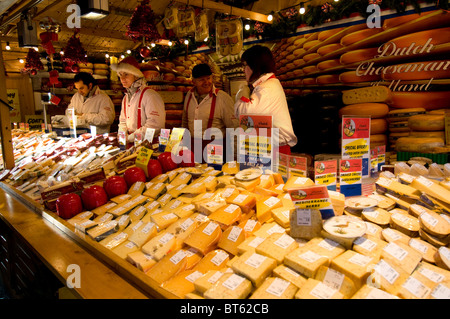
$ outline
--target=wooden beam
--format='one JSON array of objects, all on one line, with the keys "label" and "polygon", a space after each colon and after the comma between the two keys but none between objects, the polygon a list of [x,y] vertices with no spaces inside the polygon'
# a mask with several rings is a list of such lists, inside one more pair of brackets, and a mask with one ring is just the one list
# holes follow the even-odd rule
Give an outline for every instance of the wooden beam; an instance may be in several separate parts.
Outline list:
[{"label": "wooden beam", "polygon": [[272,21],[268,21],[268,15],[263,14],[256,12],[251,11],[230,6],[231,5],[226,5],[220,2],[216,2],[208,0],[176,0],[176,2],[182,3],[187,5],[191,5],[197,7],[210,9],[214,11],[226,14],[234,15],[239,16],[244,18],[248,18],[255,21],[259,21],[265,23],[272,24]]}]

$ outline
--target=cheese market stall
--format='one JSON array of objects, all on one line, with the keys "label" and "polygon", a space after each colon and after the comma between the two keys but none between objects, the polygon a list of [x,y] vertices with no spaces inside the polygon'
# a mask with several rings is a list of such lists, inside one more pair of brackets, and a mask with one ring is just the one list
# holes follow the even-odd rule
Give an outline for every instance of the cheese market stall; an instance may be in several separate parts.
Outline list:
[{"label": "cheese market stall", "polygon": [[[305,20],[298,12],[298,4],[288,2],[269,8],[266,1],[248,2],[243,8],[204,0],[162,4],[110,2],[109,17],[98,20],[82,20],[81,29],[71,30],[67,21],[59,24],[53,14],[67,8],[68,2],[36,3],[35,10],[16,4],[10,12],[25,10],[33,21],[41,21],[46,33],[58,34],[57,38],[41,38],[41,58],[48,62],[39,69],[29,65],[25,75],[31,77],[39,113],[59,118],[73,93],[69,83],[77,71],[90,71],[111,97],[119,112],[123,94],[121,84],[108,66],[130,54],[139,57],[147,83],[161,95],[165,103],[169,143],[155,143],[144,137],[126,150],[115,132],[97,135],[50,121],[34,131],[21,124],[11,127],[14,167],[3,166],[0,177],[2,254],[1,275],[18,298],[40,288],[38,279],[34,287],[31,278],[40,278],[48,294],[58,290],[61,298],[68,295],[83,298],[248,299],[361,299],[366,298],[437,299],[450,297],[450,168],[448,162],[449,73],[448,12],[434,3],[422,5],[420,15],[412,8],[385,7],[378,27],[369,28],[369,19],[352,6],[353,14],[325,1],[311,1]],[[247,167],[238,160],[207,164],[193,163],[191,149],[177,149],[185,93],[192,88],[191,67],[204,61],[213,66],[215,86],[232,93],[244,77],[238,54],[257,42],[270,47],[277,62],[277,76],[284,88],[299,143],[291,156],[275,158],[270,167]],[[199,38],[195,31],[183,30],[203,12],[211,31]],[[154,34],[142,33],[145,27],[128,24],[139,13],[152,18]],[[65,60],[69,51],[86,47],[89,62]],[[222,23],[231,29],[240,21],[234,33],[220,32]],[[78,37],[83,41],[64,46]],[[247,31],[244,18],[252,23]],[[5,65],[8,73],[15,66]],[[50,47],[59,49],[48,55]],[[310,123],[300,122],[303,115]],[[180,24],[174,30],[173,19]]]}]

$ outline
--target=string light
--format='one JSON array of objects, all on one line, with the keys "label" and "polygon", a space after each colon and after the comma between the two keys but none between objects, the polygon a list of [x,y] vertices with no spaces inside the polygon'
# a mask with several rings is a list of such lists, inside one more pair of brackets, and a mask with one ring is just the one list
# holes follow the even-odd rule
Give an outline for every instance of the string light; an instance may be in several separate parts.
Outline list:
[{"label": "string light", "polygon": [[125,58],[125,57],[122,53],[121,58],[121,59]]},{"label": "string light", "polygon": [[109,58],[110,57],[108,53],[106,53],[105,56],[107,58]]},{"label": "string light", "polygon": [[185,39],[184,42],[185,45],[188,45],[189,44],[189,40]]},{"label": "string light", "polygon": [[267,18],[268,21],[272,21],[273,19],[273,15],[271,14],[269,14]]},{"label": "string light", "polygon": [[168,46],[172,46],[172,41],[169,41],[168,44]]},{"label": "string light", "polygon": [[126,52],[127,54],[131,54],[131,50],[127,50]]},{"label": "string light", "polygon": [[60,52],[60,55],[64,55],[64,51],[62,49]]},{"label": "string light", "polygon": [[7,42],[6,45],[5,49],[7,50],[11,50],[11,48],[9,42]]},{"label": "string light", "polygon": [[157,45],[155,43],[151,43],[151,47],[155,47]]},{"label": "string light", "polygon": [[24,60],[23,59],[19,59],[19,62],[23,64],[24,62]]},{"label": "string light", "polygon": [[304,4],[304,2],[301,2],[300,5],[299,13],[303,15],[306,11]]}]

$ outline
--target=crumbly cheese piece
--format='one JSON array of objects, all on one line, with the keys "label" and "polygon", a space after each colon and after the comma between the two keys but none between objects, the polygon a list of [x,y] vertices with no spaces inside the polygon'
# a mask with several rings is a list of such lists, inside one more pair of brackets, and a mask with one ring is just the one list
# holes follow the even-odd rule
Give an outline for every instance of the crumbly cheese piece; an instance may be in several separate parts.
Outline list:
[{"label": "crumbly cheese piece", "polygon": [[352,249],[357,252],[363,255],[374,257],[376,261],[381,257],[382,249],[388,244],[387,242],[369,234],[366,234],[362,236],[355,239],[353,243]]},{"label": "crumbly cheese piece", "polygon": [[357,290],[357,289],[353,281],[347,276],[339,271],[325,266],[320,266],[314,278],[315,279],[320,281],[343,294],[345,298],[350,298]]},{"label": "crumbly cheese piece", "polygon": [[216,249],[207,253],[194,268],[195,269],[203,273],[205,273],[210,270],[218,270],[227,267],[227,264],[230,259],[230,255],[225,251],[221,249]]},{"label": "crumbly cheese piece", "polygon": [[402,268],[409,274],[411,274],[423,258],[420,253],[410,247],[406,244],[399,242],[390,242],[384,247],[382,252],[381,257],[387,261],[398,264]]},{"label": "crumbly cheese piece", "polygon": [[373,273],[371,275],[370,282],[374,285],[387,292],[393,295],[397,295],[400,289],[402,284],[406,281],[409,275],[404,269],[393,263],[384,259],[380,259],[380,261],[374,265],[373,269]]},{"label": "crumbly cheese piece", "polygon": [[350,298],[353,299],[399,299],[398,297],[380,289],[370,285],[365,284]]},{"label": "crumbly cheese piece", "polygon": [[323,228],[323,223],[322,216],[320,211],[315,209],[295,209],[290,216],[290,235],[295,238],[311,239],[320,236],[321,232]]},{"label": "crumbly cheese piece", "polygon": [[176,240],[174,235],[170,233],[166,232],[161,232],[152,238],[140,248],[145,253],[151,256],[157,260],[161,260],[166,254],[174,249],[176,244]]},{"label": "crumbly cheese piece", "polygon": [[351,250],[347,250],[342,254],[331,260],[330,268],[334,269],[342,273],[350,278],[354,283],[357,289],[358,289],[364,284],[371,273],[371,266],[373,266],[377,260],[374,257],[366,256]]},{"label": "crumbly cheese piece", "polygon": [[337,290],[332,288],[320,281],[316,280],[312,278],[308,278],[305,284],[299,289],[295,295],[295,299],[344,299],[344,295]]},{"label": "crumbly cheese piece", "polygon": [[293,299],[298,288],[290,282],[278,277],[267,277],[261,285],[261,286],[256,289],[248,299]]},{"label": "crumbly cheese piece", "polygon": [[190,293],[195,292],[194,281],[203,275],[200,271],[192,270],[185,270],[175,275],[162,284],[163,288],[174,295],[178,298],[185,299],[186,294]]},{"label": "crumbly cheese piece", "polygon": [[204,297],[207,299],[244,299],[248,297],[252,290],[252,284],[249,280],[244,277],[237,274],[231,273],[226,273],[210,288],[204,292]]},{"label": "crumbly cheese piece", "polygon": [[306,282],[307,281],[307,277],[306,277],[287,266],[283,264],[282,264],[278,266],[273,270],[273,276],[279,277],[290,282],[296,286],[297,288],[301,288]]},{"label": "crumbly cheese piece", "polygon": [[277,261],[273,259],[254,252],[247,252],[242,255],[233,263],[231,267],[235,273],[239,274],[250,280],[255,287],[259,287],[263,281],[272,271],[277,265]]},{"label": "crumbly cheese piece", "polygon": [[139,250],[139,247],[132,242],[125,240],[125,241],[110,250],[113,252],[120,257],[120,258],[125,259],[127,258],[128,254]]},{"label": "crumbly cheese piece", "polygon": [[140,270],[144,272],[148,271],[150,268],[154,266],[157,262],[153,257],[144,253],[140,250],[139,250],[132,252],[127,255],[126,260],[132,264]]},{"label": "crumbly cheese piece", "polygon": [[195,229],[184,241],[185,244],[191,247],[196,249],[205,254],[214,249],[220,238],[222,234],[222,229],[221,231],[220,225],[213,221],[209,221],[204,223]]},{"label": "crumbly cheese piece", "polygon": [[361,216],[363,220],[371,222],[378,225],[382,227],[385,227],[389,225],[391,218],[391,214],[387,211],[381,208],[377,207],[372,207],[374,208],[366,208],[362,210],[361,215]]},{"label": "crumbly cheese piece", "polygon": [[408,243],[411,238],[405,234],[397,230],[387,227],[389,228],[384,228],[382,231],[382,239],[388,242],[401,242],[405,244],[409,244]]},{"label": "crumbly cheese piece", "polygon": [[437,248],[429,243],[419,238],[411,238],[409,242],[408,243],[409,246],[421,254],[424,261],[431,263],[435,263],[436,262],[435,255],[437,251]]},{"label": "crumbly cheese piece", "polygon": [[238,247],[245,239],[245,232],[242,227],[235,226],[231,226],[224,230],[224,231],[217,245],[219,248],[223,249],[233,255],[237,255],[238,253]]},{"label": "crumbly cheese piece", "polygon": [[282,202],[279,198],[272,196],[266,196],[256,203],[256,209],[257,219],[262,223],[263,223],[270,219],[273,209],[275,209],[283,206]]},{"label": "crumbly cheese piece", "polygon": [[145,273],[145,274],[155,281],[160,285],[172,277],[185,270],[187,262],[187,255],[184,250],[180,249],[181,250],[175,250],[167,254]]},{"label": "crumbly cheese piece", "polygon": [[138,246],[139,247],[141,247],[152,238],[157,235],[157,228],[155,224],[150,222],[148,223],[143,223],[133,234],[129,236],[128,240],[132,242]]},{"label": "crumbly cheese piece", "polygon": [[280,233],[273,233],[263,240],[264,241],[255,248],[255,252],[262,255],[275,259],[279,266],[283,261],[285,256],[292,251],[298,248],[298,243],[290,236],[286,234]]}]

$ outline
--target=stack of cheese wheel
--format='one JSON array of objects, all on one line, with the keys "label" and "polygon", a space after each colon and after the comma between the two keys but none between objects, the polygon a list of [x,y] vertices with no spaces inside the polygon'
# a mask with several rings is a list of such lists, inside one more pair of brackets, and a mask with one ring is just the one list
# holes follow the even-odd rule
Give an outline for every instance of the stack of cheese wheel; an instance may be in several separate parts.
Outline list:
[{"label": "stack of cheese wheel", "polygon": [[387,120],[389,123],[389,144],[391,150],[396,150],[396,141],[402,137],[406,137],[410,135],[410,129],[408,123],[408,119],[412,116],[416,115],[425,114],[426,110],[423,108],[411,108],[403,109],[391,108],[390,112],[388,113]]},{"label": "stack of cheese wheel", "polygon": [[396,150],[400,152],[408,152],[431,153],[445,147],[445,127],[444,114],[426,113],[411,116],[408,120],[408,124],[410,131],[410,135],[407,137],[403,137],[397,140],[396,146]]},{"label": "stack of cheese wheel", "polygon": [[89,62],[85,63],[77,63],[77,64],[80,69],[79,70],[79,72],[84,72],[92,74],[94,73],[93,67],[94,67],[93,63]]},{"label": "stack of cheese wheel", "polygon": [[109,76],[110,73],[108,64],[104,63],[94,63],[93,66],[93,74],[105,76]]},{"label": "stack of cheese wheel", "polygon": [[341,118],[343,115],[350,116],[363,116],[371,118],[370,137],[370,148],[378,146],[387,145],[388,122],[386,118],[389,112],[389,107],[387,103],[390,101],[391,95],[390,89],[384,86],[373,86],[343,91],[342,99],[345,106],[338,111]]}]

